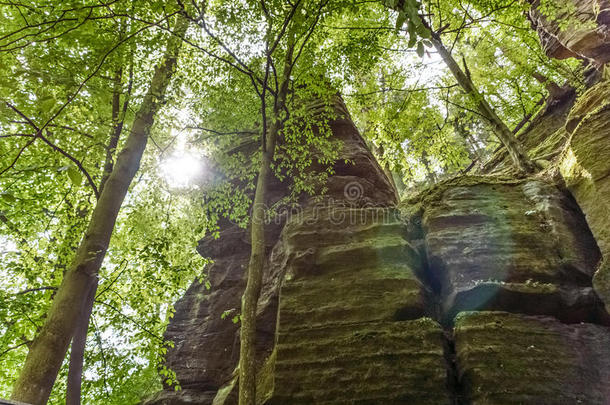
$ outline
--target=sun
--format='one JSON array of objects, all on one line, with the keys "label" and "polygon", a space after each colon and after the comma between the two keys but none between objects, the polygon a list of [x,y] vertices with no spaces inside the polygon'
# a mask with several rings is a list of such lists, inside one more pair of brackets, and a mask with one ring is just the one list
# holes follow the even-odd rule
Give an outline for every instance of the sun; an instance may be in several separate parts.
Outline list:
[{"label": "sun", "polygon": [[176,152],[160,162],[160,167],[161,177],[167,182],[170,187],[175,188],[184,188],[193,185],[196,179],[201,176],[204,168],[203,167],[202,160],[198,158],[193,154],[188,152]]}]

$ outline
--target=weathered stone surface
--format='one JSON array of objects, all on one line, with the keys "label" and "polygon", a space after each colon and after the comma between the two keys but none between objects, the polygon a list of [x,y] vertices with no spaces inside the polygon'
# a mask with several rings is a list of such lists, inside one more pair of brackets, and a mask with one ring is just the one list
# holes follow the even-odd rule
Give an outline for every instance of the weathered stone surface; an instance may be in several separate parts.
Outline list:
[{"label": "weathered stone surface", "polygon": [[207,390],[204,388],[196,388],[192,389],[187,388],[179,391],[179,392],[168,390],[161,391],[152,398],[149,399],[144,402],[145,404],[168,405],[190,405],[211,404],[216,394],[216,390]]},{"label": "weathered stone surface", "polygon": [[[543,48],[548,56],[559,59],[565,59],[571,57],[575,57],[594,61],[600,65],[610,61],[610,2],[606,0],[557,0],[550,3],[555,9],[556,15],[549,17],[543,15],[538,9],[540,1],[534,0],[530,13],[530,18],[538,32]],[[560,27],[560,22],[568,22],[568,27]]]},{"label": "weathered stone surface", "polygon": [[570,404],[605,405],[610,404],[610,329],[598,325],[586,324],[565,325],[550,317],[529,316],[499,312],[471,312],[461,314],[456,321],[454,334],[458,368],[464,402],[473,405],[509,405],[513,404],[560,405]]},{"label": "weathered stone surface", "polygon": [[449,322],[457,312],[465,310],[505,310],[530,314],[552,315],[569,322],[598,320],[597,308],[599,301],[591,287],[591,279],[599,259],[599,250],[574,200],[554,186],[538,180],[508,181],[482,177],[471,177],[442,184],[424,199],[423,224],[430,271],[439,282],[444,320]]},{"label": "weathered stone surface", "polygon": [[202,404],[211,404],[218,388],[231,379],[239,354],[238,326],[231,321],[232,315],[225,319],[221,319],[221,314],[225,311],[239,308],[241,293],[244,287],[243,272],[248,259],[249,245],[246,241],[246,233],[237,226],[227,227],[219,234],[225,248],[221,249],[217,241],[212,238],[205,238],[198,249],[205,251],[207,257],[212,257],[215,261],[208,271],[208,278],[212,288],[207,290],[205,285],[196,281],[190,286],[185,295],[175,304],[176,312],[166,331],[166,338],[173,341],[175,345],[166,358],[166,365],[176,373],[183,390],[177,392],[171,389],[161,392],[148,403],[161,405]]},{"label": "weathered stone surface", "polygon": [[[329,322],[337,324],[379,320],[415,319],[427,314],[426,309],[427,290],[417,276],[424,271],[419,254],[405,238],[406,228],[393,213],[371,209],[336,208],[332,207],[321,210],[311,210],[301,219],[287,224],[283,241],[287,249],[287,257],[284,261],[285,280],[281,289],[280,324],[283,331],[291,328],[292,322],[309,327],[326,326]],[[385,212],[384,217],[378,217],[379,212]],[[340,295],[342,300],[335,300]]]},{"label": "weathered stone surface", "polygon": [[604,260],[595,276],[594,286],[610,312],[610,154],[610,89],[610,85],[607,81],[598,84],[581,96],[569,117],[566,126],[571,136],[569,146],[565,152],[560,168],[563,178],[584,213],[603,256]]},{"label": "weathered stone surface", "polygon": [[407,227],[390,211],[336,207],[307,210],[302,218],[287,223],[283,235],[285,276],[280,295],[276,349],[268,371],[265,398],[268,404],[441,404],[450,402],[444,388],[446,376],[441,327],[435,322],[426,317],[428,292],[417,276],[423,269],[419,254],[405,238],[408,233]]},{"label": "weathered stone surface", "polygon": [[432,404],[436,405],[449,404],[449,398],[444,389],[446,376],[443,354],[442,330],[438,324],[427,318],[413,321],[387,322],[366,322],[353,325],[329,325],[325,328],[305,329],[298,332],[293,331],[285,335],[280,332],[274,373],[274,392],[266,404]]}]

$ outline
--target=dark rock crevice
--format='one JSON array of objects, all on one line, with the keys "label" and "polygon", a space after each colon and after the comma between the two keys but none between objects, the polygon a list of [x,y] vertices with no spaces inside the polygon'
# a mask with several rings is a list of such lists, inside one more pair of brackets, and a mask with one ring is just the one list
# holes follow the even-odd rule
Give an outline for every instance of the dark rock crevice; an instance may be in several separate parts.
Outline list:
[{"label": "dark rock crevice", "polygon": [[455,342],[452,328],[445,328],[443,334],[443,340],[444,356],[447,367],[447,380],[446,385],[449,398],[449,403],[452,405],[469,405],[465,399],[465,387],[459,374],[457,363],[457,358],[455,346]]},{"label": "dark rock crevice", "polygon": [[422,244],[421,251],[422,256],[423,272],[420,278],[429,288],[430,294],[427,301],[432,318],[441,325],[442,329],[443,357],[445,362],[446,374],[446,380],[445,387],[449,405],[468,405],[464,399],[464,388],[458,371],[452,320],[443,316],[441,290],[441,281],[435,278],[434,274],[438,274],[438,272],[431,272],[427,258],[428,256],[425,244]]},{"label": "dark rock crevice", "polygon": [[427,295],[426,304],[428,307],[428,312],[434,320],[440,324],[442,328],[442,335],[443,355],[446,372],[446,378],[445,387],[448,403],[451,405],[468,405],[464,400],[464,388],[461,381],[458,370],[453,332],[453,325],[452,318],[449,322],[443,315],[443,308],[441,292],[443,281],[439,279],[440,271],[432,271],[430,265],[428,251],[425,241],[425,233],[422,226],[421,211],[415,215],[405,219],[411,230],[410,234],[416,238],[413,243],[418,247],[418,252],[422,258],[421,263],[421,267],[417,275],[422,282],[426,287]]}]

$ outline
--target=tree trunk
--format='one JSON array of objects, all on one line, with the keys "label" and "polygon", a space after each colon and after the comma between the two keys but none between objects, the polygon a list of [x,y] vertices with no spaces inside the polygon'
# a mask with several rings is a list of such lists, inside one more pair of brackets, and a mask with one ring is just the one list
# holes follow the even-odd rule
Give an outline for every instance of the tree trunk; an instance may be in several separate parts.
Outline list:
[{"label": "tree trunk", "polygon": [[81,399],[82,375],[84,356],[89,322],[97,289],[97,278],[95,278],[91,286],[89,291],[77,325],[73,336],[70,355],[69,369],[67,382],[66,397],[66,405],[81,405]]},{"label": "tree trunk", "polygon": [[266,254],[264,228],[265,202],[266,190],[268,183],[268,178],[271,174],[271,166],[272,158],[269,150],[263,152],[261,166],[258,176],[251,217],[251,253],[248,268],[246,288],[242,297],[240,340],[239,381],[239,405],[254,405],[256,400],[256,355],[255,348],[256,326],[256,314],[258,299],[260,295],[264,265]]},{"label": "tree trunk", "polygon": [[458,83],[475,103],[479,113],[490,123],[500,141],[507,150],[518,172],[523,173],[531,173],[535,171],[535,166],[524,152],[513,133],[497,115],[494,110],[488,103],[483,96],[477,89],[469,76],[464,73],[451,54],[444,46],[439,35],[431,30],[432,36],[431,41],[438,52],[456,79]]},{"label": "tree trunk", "polygon": [[111,237],[119,210],[130,185],[139,168],[140,163],[155,116],[160,107],[175,67],[181,44],[181,39],[186,32],[187,21],[179,17],[175,29],[176,35],[172,35],[168,41],[164,59],[156,68],[148,91],[136,116],[130,133],[122,150],[118,155],[116,164],[106,183],[91,217],[87,230],[77,250],[71,265],[66,273],[49,310],[43,327],[31,346],[23,368],[13,388],[12,399],[36,405],[46,404],[59,370],[89,294],[95,283]]},{"label": "tree trunk", "polygon": [[271,166],[279,133],[282,127],[281,115],[284,110],[289,87],[294,47],[294,36],[292,31],[288,41],[288,48],[284,63],[284,69],[273,112],[273,121],[267,134],[262,138],[267,140],[263,147],[263,152],[252,209],[251,224],[251,253],[248,267],[246,288],[242,296],[240,340],[239,378],[239,405],[256,405],[256,311],[261,288],[266,254],[264,214],[268,183],[268,179],[272,174]]},{"label": "tree trunk", "polygon": [[[96,278],[84,305],[72,340],[66,392],[66,405],[81,405],[82,372],[84,363],[84,356],[89,324],[97,289],[97,280]],[[112,102],[112,128],[106,150],[106,154],[100,184],[98,188],[100,193],[102,192],[106,182],[112,172],[114,165],[114,156],[122,131],[125,115],[129,101],[133,79],[133,64],[131,62],[128,88],[121,111],[120,99],[122,87],[122,67],[115,72]]]}]

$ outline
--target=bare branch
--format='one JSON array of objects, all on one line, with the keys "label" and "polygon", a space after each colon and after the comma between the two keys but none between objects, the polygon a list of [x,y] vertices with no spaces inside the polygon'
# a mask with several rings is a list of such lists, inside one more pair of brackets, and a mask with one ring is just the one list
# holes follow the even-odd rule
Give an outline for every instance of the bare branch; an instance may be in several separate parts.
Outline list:
[{"label": "bare branch", "polygon": [[32,343],[32,341],[26,340],[28,341],[24,341],[18,344],[8,348],[1,352],[0,353],[0,357],[4,356],[6,354],[11,351],[19,348],[25,345],[28,345]]},{"label": "bare branch", "polygon": [[56,291],[57,289],[57,287],[51,286],[44,286],[42,287],[32,288],[21,291],[16,293],[15,295],[21,295],[26,294],[32,292],[45,291],[49,290]]}]

